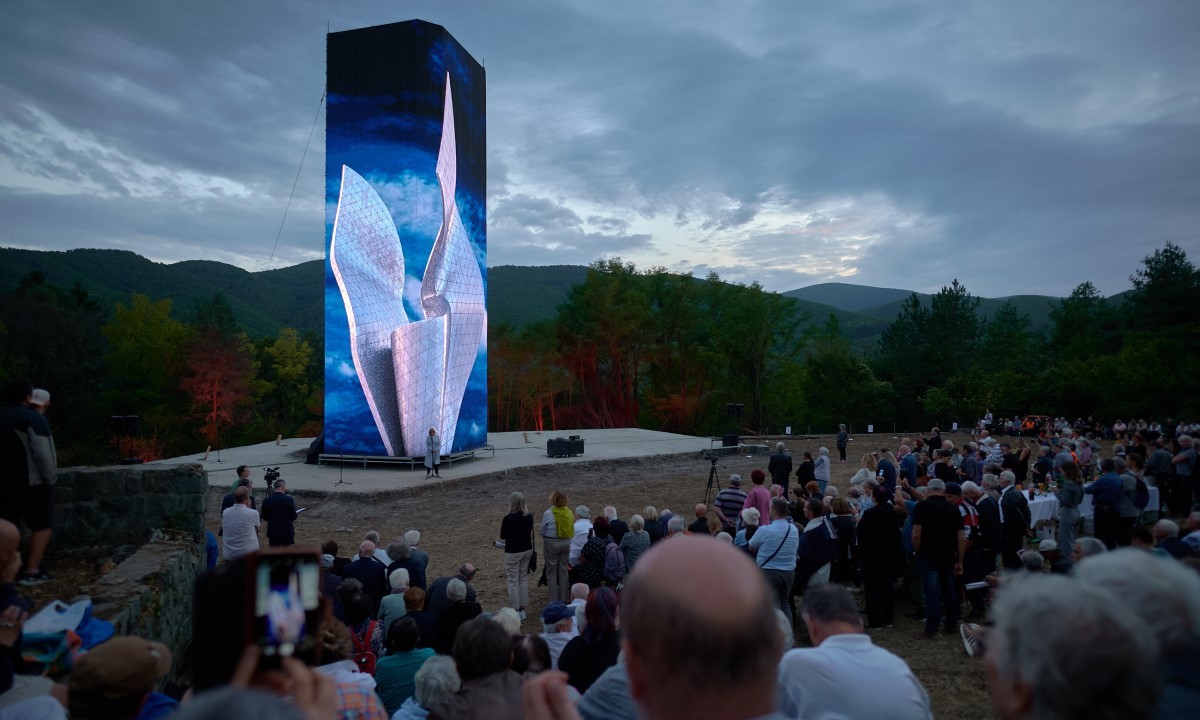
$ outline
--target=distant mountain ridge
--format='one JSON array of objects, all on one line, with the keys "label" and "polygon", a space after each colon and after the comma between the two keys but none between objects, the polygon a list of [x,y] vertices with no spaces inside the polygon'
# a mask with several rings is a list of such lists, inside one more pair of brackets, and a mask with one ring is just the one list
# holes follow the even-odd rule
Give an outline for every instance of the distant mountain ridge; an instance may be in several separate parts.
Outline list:
[{"label": "distant mountain ridge", "polygon": [[[321,259],[269,271],[251,272],[222,262],[191,260],[169,264],[157,263],[130,251],[90,249],[48,251],[0,248],[0,292],[11,291],[22,277],[33,270],[42,273],[50,283],[67,288],[78,282],[109,311],[119,302],[128,303],[132,293],[142,293],[153,299],[171,298],[176,318],[187,319],[196,302],[219,292],[226,296],[239,322],[253,336],[271,336],[285,326],[321,334],[324,326],[324,263]],[[510,324],[518,329],[535,322],[553,319],[573,288],[584,281],[589,268],[580,265],[530,266],[505,265],[488,268],[489,325]],[[823,283],[780,293],[796,301],[798,311],[808,312],[810,324],[822,325],[831,313],[837,317],[844,333],[860,347],[867,348],[894,318],[911,291],[841,283]],[[1019,313],[1028,315],[1035,331],[1049,327],[1054,296],[1020,295],[1004,298],[981,298],[980,315],[990,316],[1006,301],[1014,303]],[[930,294],[917,293],[923,304],[929,304]],[[1108,298],[1113,302],[1123,302],[1124,293]]]}]

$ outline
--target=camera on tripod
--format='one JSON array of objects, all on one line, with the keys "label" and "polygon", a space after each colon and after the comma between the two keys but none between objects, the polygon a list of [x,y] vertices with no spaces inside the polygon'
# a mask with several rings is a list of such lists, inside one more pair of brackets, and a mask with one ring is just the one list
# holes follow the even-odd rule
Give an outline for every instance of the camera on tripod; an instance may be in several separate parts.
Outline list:
[{"label": "camera on tripod", "polygon": [[269,490],[273,485],[273,483],[280,478],[279,466],[273,468],[269,467],[264,467],[264,478]]}]

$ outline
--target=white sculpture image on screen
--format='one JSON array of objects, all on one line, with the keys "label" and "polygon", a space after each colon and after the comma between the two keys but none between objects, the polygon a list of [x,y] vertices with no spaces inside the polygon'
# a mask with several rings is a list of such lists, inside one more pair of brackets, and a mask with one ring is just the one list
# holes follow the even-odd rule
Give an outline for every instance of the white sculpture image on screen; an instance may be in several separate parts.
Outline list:
[{"label": "white sculpture image on screen", "polygon": [[452,93],[447,75],[442,136],[436,168],[442,199],[442,220],[424,272],[420,296],[424,318],[409,321],[403,305],[405,266],[400,237],[386,205],[366,179],[345,165],[330,247],[330,262],[347,312],[353,362],[388,456],[422,456],[429,428],[435,428],[442,441],[441,454],[450,454],[464,393],[486,325],[484,283],[472,245],[462,224],[455,199],[457,164]]}]

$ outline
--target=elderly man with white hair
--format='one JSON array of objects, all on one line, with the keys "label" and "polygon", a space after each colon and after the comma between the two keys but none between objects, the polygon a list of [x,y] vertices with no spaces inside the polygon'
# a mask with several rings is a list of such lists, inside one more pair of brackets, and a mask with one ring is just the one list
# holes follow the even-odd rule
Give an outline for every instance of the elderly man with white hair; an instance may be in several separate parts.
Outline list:
[{"label": "elderly man with white hair", "polygon": [[780,485],[783,489],[783,496],[788,497],[789,482],[793,466],[793,458],[785,449],[784,443],[780,441],[775,444],[776,452],[771,455],[768,464],[768,471],[774,484]]},{"label": "elderly man with white hair", "polygon": [[580,563],[580,552],[590,536],[593,526],[591,520],[591,509],[583,504],[575,508],[575,515],[576,519],[573,526],[573,536],[570,543],[568,562],[573,567]]},{"label": "elderly man with white hair", "polygon": [[1094,585],[1109,592],[1124,604],[1128,612],[1148,626],[1160,645],[1161,658],[1158,664],[1158,674],[1166,684],[1154,718],[1195,717],[1200,711],[1200,574],[1167,558],[1149,557],[1135,549],[1121,549],[1093,559],[1078,569],[1076,576],[1082,583]]},{"label": "elderly man with white hair", "polygon": [[1103,554],[1108,550],[1104,543],[1095,537],[1085,537],[1076,540],[1071,553],[1071,559],[1077,566],[1085,559]]},{"label": "elderly man with white hair", "polygon": [[1193,548],[1183,540],[1179,538],[1180,527],[1173,521],[1166,519],[1161,519],[1150,529],[1155,542],[1156,549],[1167,555],[1176,559],[1183,559],[1194,554]]},{"label": "elderly man with white hair", "polygon": [[1023,577],[1004,588],[992,605],[993,629],[988,635],[985,665],[993,711],[1003,720],[1055,718],[1087,718],[1091,720],[1135,720],[1152,718],[1161,693],[1158,641],[1141,620],[1109,592],[1064,576],[1040,575]]}]

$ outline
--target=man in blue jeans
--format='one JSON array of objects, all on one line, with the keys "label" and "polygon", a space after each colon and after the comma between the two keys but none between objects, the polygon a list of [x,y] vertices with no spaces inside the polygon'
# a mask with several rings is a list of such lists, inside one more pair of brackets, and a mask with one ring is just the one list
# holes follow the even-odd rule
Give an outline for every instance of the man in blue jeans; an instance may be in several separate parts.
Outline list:
[{"label": "man in blue jeans", "polygon": [[960,616],[955,576],[962,576],[966,542],[964,528],[959,511],[945,496],[945,483],[939,479],[931,479],[926,489],[926,498],[918,503],[913,511],[912,545],[916,554],[925,597],[926,611],[925,637],[934,637],[944,614],[946,633],[954,633]]}]

